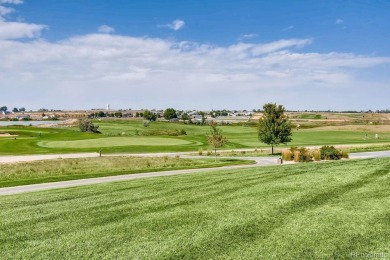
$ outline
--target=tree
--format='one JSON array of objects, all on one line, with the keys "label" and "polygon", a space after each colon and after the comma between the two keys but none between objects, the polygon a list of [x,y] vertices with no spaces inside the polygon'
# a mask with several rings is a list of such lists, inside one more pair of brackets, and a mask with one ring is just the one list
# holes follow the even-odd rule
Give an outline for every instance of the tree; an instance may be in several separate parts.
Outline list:
[{"label": "tree", "polygon": [[181,120],[183,120],[185,125],[186,121],[186,120],[190,120],[190,118],[188,114],[187,113],[183,113],[181,116]]},{"label": "tree", "polygon": [[176,110],[172,108],[167,108],[164,112],[164,114],[163,115],[166,120],[170,120],[174,118],[177,118]]},{"label": "tree", "polygon": [[92,121],[87,119],[82,119],[84,120],[80,120],[79,125],[80,131],[83,132],[102,133],[98,130],[99,126],[94,126],[93,122]]},{"label": "tree", "polygon": [[154,121],[156,121],[157,116],[149,110],[145,110],[143,113],[143,116],[145,120]]},{"label": "tree", "polygon": [[8,110],[7,106],[2,106],[1,108],[0,106],[0,111],[6,112]]},{"label": "tree", "polygon": [[19,111],[16,107],[14,108],[13,108],[12,112],[19,112]]},{"label": "tree", "polygon": [[228,141],[228,139],[222,135],[222,130],[219,128],[217,128],[217,123],[212,121],[210,124],[211,129],[208,138],[208,143],[213,146],[215,154],[215,161],[217,158],[217,148],[224,146]]},{"label": "tree", "polygon": [[21,112],[25,112],[27,110],[23,107],[18,110]]},{"label": "tree", "polygon": [[258,136],[260,141],[267,144],[272,146],[272,154],[274,154],[274,146],[281,143],[285,144],[291,141],[292,127],[290,122],[287,117],[284,113],[285,109],[282,105],[278,105],[270,103],[268,103],[263,106],[263,116],[259,119],[258,132]]}]

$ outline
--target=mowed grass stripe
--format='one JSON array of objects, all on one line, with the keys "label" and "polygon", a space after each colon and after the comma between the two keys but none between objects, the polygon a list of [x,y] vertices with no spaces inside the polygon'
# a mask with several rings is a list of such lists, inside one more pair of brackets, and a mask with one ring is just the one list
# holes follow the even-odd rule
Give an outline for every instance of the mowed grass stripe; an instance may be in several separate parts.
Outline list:
[{"label": "mowed grass stripe", "polygon": [[390,230],[390,189],[390,159],[383,158],[367,160],[309,164],[193,174],[106,184],[4,197],[0,197],[0,252],[4,258],[63,258],[176,259],[181,258],[218,259],[297,259],[350,258],[352,252],[380,252],[389,253],[388,234]]}]

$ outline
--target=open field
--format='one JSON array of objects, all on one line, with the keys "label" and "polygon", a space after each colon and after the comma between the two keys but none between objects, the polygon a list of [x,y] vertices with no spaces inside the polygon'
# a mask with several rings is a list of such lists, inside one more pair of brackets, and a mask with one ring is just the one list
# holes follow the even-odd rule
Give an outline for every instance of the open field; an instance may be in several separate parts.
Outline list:
[{"label": "open field", "polygon": [[175,158],[166,156],[164,157],[111,157],[91,158],[69,159],[60,159],[19,163],[1,164],[0,173],[0,187],[8,187],[22,185],[81,179],[126,174],[161,171],[218,167],[230,165],[248,164],[252,163],[251,161],[222,159],[215,161],[212,158],[208,159],[189,159]]},{"label": "open field", "polygon": [[182,258],[212,259],[321,259],[328,258],[345,259],[352,258],[352,254],[381,253],[390,254],[388,235],[390,231],[390,189],[390,162],[388,158],[353,161],[344,161],[259,168],[254,169],[221,171],[87,186],[83,187],[0,197],[0,254],[3,259],[27,258],[66,259],[95,258],[175,259]]},{"label": "open field", "polygon": [[[207,142],[207,135],[210,130],[209,126],[186,125],[178,123],[158,122],[151,123],[149,127],[144,127],[142,120],[103,120],[94,122],[104,134],[81,133],[77,127],[59,128],[19,127],[12,126],[0,128],[0,132],[4,135],[0,140],[0,155],[60,153],[86,152],[121,153],[173,152],[196,151],[201,148],[205,151],[210,148]],[[314,128],[293,130],[293,141],[288,146],[300,146],[358,144],[390,144],[390,125],[347,125],[343,126],[323,126]],[[258,148],[268,147],[258,141],[256,127],[247,127],[239,125],[233,126],[221,126],[222,131],[230,141],[223,149]],[[379,134],[379,139],[374,138],[375,134]],[[4,134],[17,135],[8,137]]]}]

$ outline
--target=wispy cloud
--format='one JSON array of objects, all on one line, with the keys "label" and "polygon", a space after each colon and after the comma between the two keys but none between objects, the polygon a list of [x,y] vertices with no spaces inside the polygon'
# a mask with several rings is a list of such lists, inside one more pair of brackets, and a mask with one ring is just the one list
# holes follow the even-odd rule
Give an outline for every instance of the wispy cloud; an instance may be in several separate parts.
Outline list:
[{"label": "wispy cloud", "polygon": [[185,22],[182,20],[176,19],[178,20],[174,20],[172,23],[160,25],[157,27],[166,27],[171,29],[175,31],[177,31],[181,29],[185,26]]},{"label": "wispy cloud", "polygon": [[102,25],[98,27],[98,32],[101,33],[110,34],[115,32],[115,29],[114,28],[107,25]]},{"label": "wispy cloud", "polygon": [[250,34],[243,34],[239,36],[238,40],[242,41],[240,40],[252,39],[258,37],[258,34],[252,33]]},{"label": "wispy cloud", "polygon": [[[8,14],[14,12],[14,9],[0,5],[0,39],[14,39],[31,38],[35,38],[40,36],[42,31],[48,27],[44,25],[35,24],[31,23],[15,22],[8,22],[5,17]],[[0,4],[21,4],[24,2],[21,0],[0,0]]]},{"label": "wispy cloud", "polygon": [[14,10],[14,9],[2,6],[0,6],[0,17],[3,16],[7,15],[8,14],[13,12]]},{"label": "wispy cloud", "polygon": [[295,26],[291,25],[290,26],[283,28],[282,31],[289,31],[295,28],[293,27]]},{"label": "wispy cloud", "polygon": [[47,29],[48,27],[44,25],[34,24],[28,23],[12,22],[8,22],[0,21],[0,39],[11,39],[32,38],[39,37],[44,29]]},{"label": "wispy cloud", "polygon": [[0,0],[0,4],[22,4],[23,2],[23,0]]},{"label": "wispy cloud", "polygon": [[340,24],[344,23],[344,20],[343,20],[339,18],[335,21],[335,24]]}]

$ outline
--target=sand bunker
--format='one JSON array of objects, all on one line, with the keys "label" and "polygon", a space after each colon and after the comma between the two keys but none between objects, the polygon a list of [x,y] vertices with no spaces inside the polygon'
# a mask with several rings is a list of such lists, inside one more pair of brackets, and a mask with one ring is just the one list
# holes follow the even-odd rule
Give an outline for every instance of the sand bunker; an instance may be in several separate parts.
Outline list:
[{"label": "sand bunker", "polygon": [[0,137],[15,137],[19,135],[14,135],[7,133],[0,133]]}]

